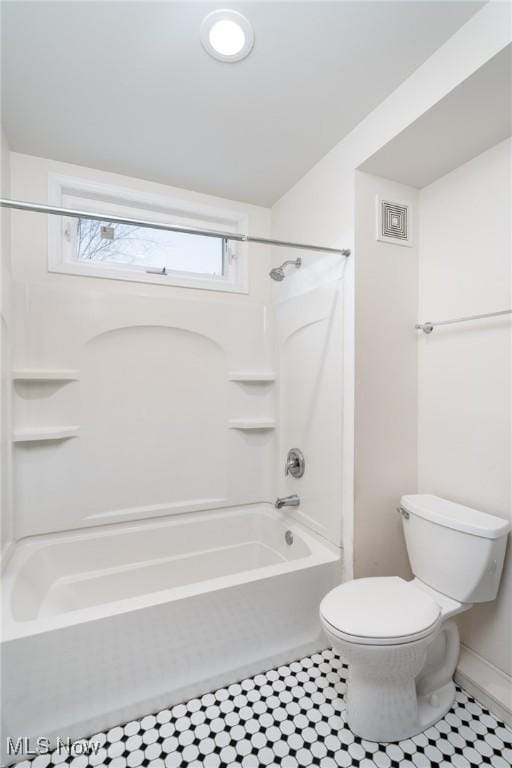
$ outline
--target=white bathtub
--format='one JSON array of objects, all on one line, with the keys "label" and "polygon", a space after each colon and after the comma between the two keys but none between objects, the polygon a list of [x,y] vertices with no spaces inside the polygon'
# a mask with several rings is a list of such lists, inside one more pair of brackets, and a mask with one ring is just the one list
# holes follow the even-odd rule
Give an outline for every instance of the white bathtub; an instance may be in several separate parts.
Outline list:
[{"label": "white bathtub", "polygon": [[[166,706],[317,649],[322,640],[317,608],[322,595],[341,580],[340,551],[293,522],[293,512],[276,512],[268,504],[219,512],[196,513],[147,522],[100,527],[92,530],[36,537],[19,542],[3,573],[2,700],[2,750],[8,737],[79,738]],[[291,546],[284,541],[287,529],[294,535]]]}]

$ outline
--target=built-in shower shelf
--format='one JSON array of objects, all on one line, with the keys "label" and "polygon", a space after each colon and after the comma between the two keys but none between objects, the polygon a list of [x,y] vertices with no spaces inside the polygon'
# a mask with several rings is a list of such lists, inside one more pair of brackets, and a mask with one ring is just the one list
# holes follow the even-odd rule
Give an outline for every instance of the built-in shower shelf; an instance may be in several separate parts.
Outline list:
[{"label": "built-in shower shelf", "polygon": [[241,371],[237,372],[231,372],[229,375],[229,381],[252,383],[265,383],[274,382],[276,377],[274,372],[270,371]]},{"label": "built-in shower shelf", "polygon": [[79,370],[63,369],[42,370],[40,369],[19,369],[13,371],[12,377],[14,381],[38,382],[51,381],[62,382],[71,381],[75,381],[79,379]]},{"label": "built-in shower shelf", "polygon": [[233,419],[229,421],[229,428],[243,431],[260,430],[274,430],[276,425],[275,420],[268,418],[256,418],[254,419]]},{"label": "built-in shower shelf", "polygon": [[13,440],[16,443],[21,443],[47,441],[55,441],[69,439],[77,436],[79,432],[79,426],[60,426],[18,430],[14,431]]}]

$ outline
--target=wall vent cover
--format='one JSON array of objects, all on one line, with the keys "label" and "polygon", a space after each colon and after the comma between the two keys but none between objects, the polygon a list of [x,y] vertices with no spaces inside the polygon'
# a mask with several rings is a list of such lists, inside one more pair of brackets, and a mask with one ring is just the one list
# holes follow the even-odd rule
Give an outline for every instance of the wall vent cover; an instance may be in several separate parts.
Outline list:
[{"label": "wall vent cover", "polygon": [[377,198],[377,210],[378,214],[377,227],[377,239],[381,241],[412,247],[412,227],[410,206],[406,204],[388,201],[383,199]]}]

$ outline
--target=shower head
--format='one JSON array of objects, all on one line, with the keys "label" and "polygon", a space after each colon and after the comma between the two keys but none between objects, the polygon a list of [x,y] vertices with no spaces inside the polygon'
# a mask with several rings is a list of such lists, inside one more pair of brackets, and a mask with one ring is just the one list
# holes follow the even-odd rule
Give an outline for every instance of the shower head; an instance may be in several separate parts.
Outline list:
[{"label": "shower head", "polygon": [[285,276],[284,267],[292,263],[296,268],[300,268],[302,264],[302,260],[299,256],[296,260],[289,260],[285,261],[282,265],[274,268],[270,270],[269,275],[273,280],[279,282],[284,280]]},{"label": "shower head", "polygon": [[269,275],[274,281],[280,281],[284,280],[285,274],[284,275],[284,270],[282,266],[280,266],[270,270]]}]

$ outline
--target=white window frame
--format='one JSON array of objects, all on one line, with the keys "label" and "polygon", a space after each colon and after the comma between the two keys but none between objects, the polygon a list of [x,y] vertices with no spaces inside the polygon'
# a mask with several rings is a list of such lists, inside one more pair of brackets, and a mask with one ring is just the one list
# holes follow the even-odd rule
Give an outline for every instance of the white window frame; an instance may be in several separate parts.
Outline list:
[{"label": "white window frame", "polygon": [[[49,205],[86,211],[108,218],[109,214],[136,219],[153,221],[200,229],[212,229],[230,234],[247,232],[248,216],[239,211],[211,206],[180,198],[138,191],[129,188],[107,185],[80,178],[48,174],[48,199]],[[48,272],[147,283],[171,286],[240,293],[248,293],[247,243],[228,241],[225,253],[224,274],[219,276],[187,272],[169,271],[165,274],[147,273],[139,266],[96,262],[90,263],[73,260],[71,256],[72,240],[67,234],[72,218],[48,216]]]}]

